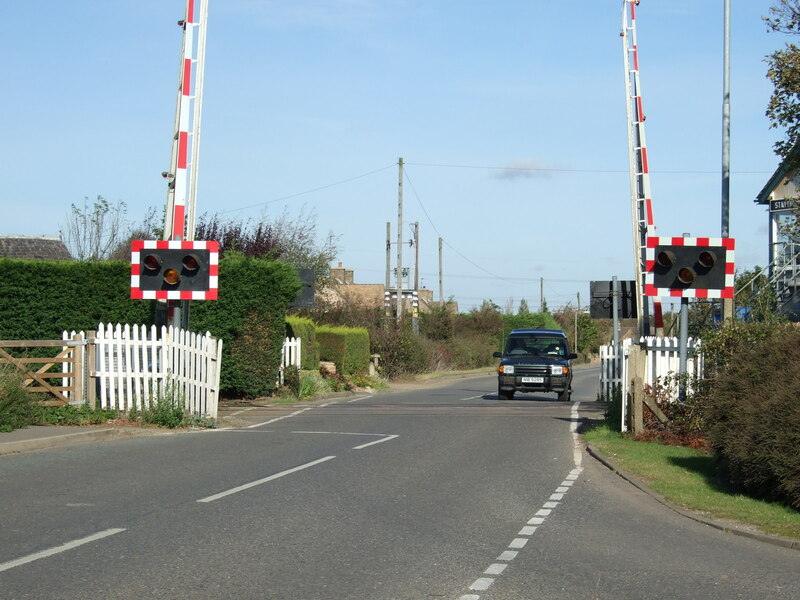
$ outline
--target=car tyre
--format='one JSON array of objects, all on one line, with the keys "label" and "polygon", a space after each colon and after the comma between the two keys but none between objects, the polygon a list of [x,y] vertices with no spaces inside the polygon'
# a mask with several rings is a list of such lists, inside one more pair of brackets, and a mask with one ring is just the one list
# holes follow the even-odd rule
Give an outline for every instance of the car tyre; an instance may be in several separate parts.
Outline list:
[{"label": "car tyre", "polygon": [[558,401],[562,401],[569,402],[571,398],[571,389],[569,389],[558,393]]},{"label": "car tyre", "polygon": [[512,400],[514,395],[514,391],[513,390],[509,391],[498,389],[498,395],[500,399],[508,400]]}]

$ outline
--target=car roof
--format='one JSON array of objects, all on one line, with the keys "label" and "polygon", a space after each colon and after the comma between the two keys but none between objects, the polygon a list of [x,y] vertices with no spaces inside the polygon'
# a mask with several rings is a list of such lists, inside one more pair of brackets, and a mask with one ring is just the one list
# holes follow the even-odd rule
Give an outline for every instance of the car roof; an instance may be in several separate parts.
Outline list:
[{"label": "car roof", "polygon": [[563,330],[549,329],[514,329],[508,335],[545,335],[563,337],[567,337],[565,332]]}]

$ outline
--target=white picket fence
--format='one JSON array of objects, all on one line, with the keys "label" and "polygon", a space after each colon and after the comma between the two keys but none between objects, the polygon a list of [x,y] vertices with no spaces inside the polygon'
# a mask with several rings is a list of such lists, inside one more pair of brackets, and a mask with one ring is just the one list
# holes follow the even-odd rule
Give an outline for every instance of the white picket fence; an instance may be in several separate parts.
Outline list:
[{"label": "white picket fence", "polygon": [[[629,374],[627,357],[631,346],[635,343],[643,345],[646,352],[645,369],[643,384],[651,386],[659,382],[663,383],[664,379],[679,372],[679,342],[677,337],[661,337],[649,336],[640,338],[637,343],[633,338],[623,339],[621,345],[622,360],[616,361],[615,349],[613,345],[600,346],[600,393],[603,400],[610,399],[614,386],[621,386],[622,398],[626,398],[631,377]],[[700,339],[688,338],[687,374],[690,380],[696,376],[701,378],[703,371],[703,358]]]},{"label": "white picket fence", "polygon": [[140,410],[150,402],[162,397],[182,398],[187,411],[194,415],[212,418],[217,418],[222,342],[207,333],[203,335],[172,327],[162,327],[160,331],[154,326],[101,324],[97,331],[88,336],[83,332],[64,332],[62,339],[70,339],[77,334],[86,341],[85,351],[94,357],[88,361],[90,374],[86,379],[89,387],[89,398],[94,397],[97,406],[107,409],[126,411],[133,409]]},{"label": "white picket fence", "polygon": [[[192,414],[215,419],[218,412],[219,388],[222,342],[207,333],[203,335],[172,327],[162,327],[160,331],[156,326],[109,324],[100,323],[96,332],[62,332],[62,340],[74,346],[80,346],[89,372],[85,375],[86,393],[74,398],[70,392],[65,393],[76,403],[82,403],[87,396],[95,406],[118,411],[142,410],[151,401],[165,397],[183,398],[186,410]],[[285,338],[282,348],[282,357],[277,384],[283,385],[285,368],[289,366],[301,367],[302,342],[300,338]],[[64,378],[64,387],[72,385],[72,378]]]},{"label": "white picket fence", "polygon": [[286,367],[293,366],[300,370],[301,366],[301,359],[302,345],[301,338],[287,337],[284,341],[282,348],[282,358],[277,385],[284,385],[284,375]]}]

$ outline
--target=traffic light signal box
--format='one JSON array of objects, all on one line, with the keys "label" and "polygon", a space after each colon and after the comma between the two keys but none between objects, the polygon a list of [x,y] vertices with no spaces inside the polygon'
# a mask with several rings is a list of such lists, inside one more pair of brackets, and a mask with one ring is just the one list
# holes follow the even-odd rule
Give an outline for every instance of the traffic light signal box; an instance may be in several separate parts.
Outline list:
[{"label": "traffic light signal box", "polygon": [[699,298],[733,298],[735,269],[734,260],[735,239],[728,238],[648,237],[646,254],[645,294],[649,296]]},{"label": "traffic light signal box", "polygon": [[132,242],[131,265],[131,299],[184,300],[211,300],[218,298],[218,241],[170,241],[162,240],[152,241],[136,240]]}]

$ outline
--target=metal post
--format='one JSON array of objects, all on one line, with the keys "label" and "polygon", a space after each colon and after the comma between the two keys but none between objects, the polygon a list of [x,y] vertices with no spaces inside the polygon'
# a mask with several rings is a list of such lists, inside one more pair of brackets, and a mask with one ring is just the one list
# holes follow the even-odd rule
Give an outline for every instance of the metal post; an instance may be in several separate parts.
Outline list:
[{"label": "metal post", "polygon": [[683,403],[686,399],[686,383],[687,367],[688,345],[688,316],[689,298],[681,298],[679,346],[679,400]]},{"label": "metal post", "polygon": [[[721,236],[725,238],[730,237],[729,232],[730,173],[730,0],[725,0],[724,5],[723,83],[723,107],[722,114],[723,118],[722,145],[722,181],[721,204]],[[734,318],[734,298],[727,298],[722,300],[723,316],[723,321],[728,322]]]},{"label": "metal post", "polygon": [[613,342],[615,358],[613,366],[612,380],[621,376],[621,350],[619,340],[619,321],[618,317],[619,307],[619,286],[617,276],[612,276],[612,310],[613,332]]}]

